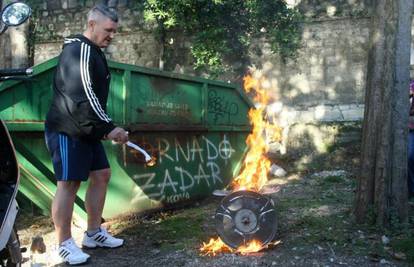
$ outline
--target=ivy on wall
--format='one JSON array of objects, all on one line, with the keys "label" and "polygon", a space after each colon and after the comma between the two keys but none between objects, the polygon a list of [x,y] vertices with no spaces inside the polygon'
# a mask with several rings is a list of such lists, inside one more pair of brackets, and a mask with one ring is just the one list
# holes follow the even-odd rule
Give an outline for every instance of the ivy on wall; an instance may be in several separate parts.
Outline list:
[{"label": "ivy on wall", "polygon": [[154,22],[157,26],[156,30],[161,42],[167,47],[169,41],[165,38],[168,31],[177,31],[182,30],[191,40],[191,53],[194,58],[194,69],[207,71],[211,76],[215,76],[225,71],[231,70],[232,66],[225,62],[233,62],[237,60],[245,63],[248,58],[248,48],[253,39],[263,38],[270,43],[272,52],[280,55],[284,58],[293,57],[300,45],[300,23],[302,17],[298,10],[293,8],[288,8],[284,0],[200,0],[196,1],[190,0],[145,0],[144,5],[144,17],[147,22]]},{"label": "ivy on wall", "polygon": [[[282,59],[293,57],[300,45],[301,31],[300,23],[304,19],[296,8],[288,8],[284,0],[149,0],[129,1],[119,12],[128,10],[137,11],[144,17],[145,25],[138,25],[150,30],[157,39],[160,45],[159,57],[160,61],[159,65],[162,70],[164,63],[173,60],[172,51],[178,47],[173,45],[174,34],[178,32],[183,34],[190,46],[187,52],[196,71],[204,73],[211,77],[215,77],[223,72],[239,70],[248,64],[249,47],[253,40],[263,40],[269,44],[272,52],[280,55]],[[47,16],[55,16],[60,12],[55,8],[60,8],[61,1],[31,0],[25,0],[33,9],[30,44],[40,41],[61,39],[61,33],[48,27],[49,25],[43,22],[48,20]],[[99,1],[79,0],[70,4],[75,5],[77,9],[82,10]],[[45,11],[50,13],[45,17]],[[175,67],[170,64],[169,68]]]}]

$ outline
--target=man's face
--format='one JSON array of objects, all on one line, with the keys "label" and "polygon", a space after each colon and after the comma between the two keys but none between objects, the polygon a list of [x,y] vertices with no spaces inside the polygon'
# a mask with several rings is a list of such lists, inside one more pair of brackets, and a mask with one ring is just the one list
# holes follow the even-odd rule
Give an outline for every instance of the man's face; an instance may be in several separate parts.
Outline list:
[{"label": "man's face", "polygon": [[117,29],[117,23],[108,18],[102,18],[102,19],[95,21],[91,21],[92,36],[92,40],[95,44],[101,48],[105,48],[109,45],[115,34]]}]

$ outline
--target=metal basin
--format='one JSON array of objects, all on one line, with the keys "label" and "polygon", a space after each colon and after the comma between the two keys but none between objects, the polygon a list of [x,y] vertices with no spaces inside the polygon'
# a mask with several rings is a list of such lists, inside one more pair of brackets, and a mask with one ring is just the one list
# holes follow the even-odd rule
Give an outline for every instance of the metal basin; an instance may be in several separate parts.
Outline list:
[{"label": "metal basin", "polygon": [[270,197],[251,191],[237,191],[230,194],[223,199],[215,214],[216,229],[221,239],[229,246],[234,249],[247,244],[251,241],[255,240],[260,242],[264,246],[270,242],[275,238],[277,230],[277,218],[275,206],[273,201]]}]

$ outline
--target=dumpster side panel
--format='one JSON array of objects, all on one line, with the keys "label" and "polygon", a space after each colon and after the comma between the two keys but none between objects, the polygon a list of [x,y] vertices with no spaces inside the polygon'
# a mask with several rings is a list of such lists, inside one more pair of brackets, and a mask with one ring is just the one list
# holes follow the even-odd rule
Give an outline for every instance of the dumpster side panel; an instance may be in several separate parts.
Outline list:
[{"label": "dumpster side panel", "polygon": [[107,103],[107,112],[110,116],[112,120],[118,124],[125,124],[125,108],[126,90],[126,86],[128,83],[127,78],[129,74],[130,77],[130,71],[124,71],[117,69],[111,69],[111,75],[110,90]]},{"label": "dumpster side panel", "polygon": [[20,123],[25,122],[40,122],[44,120],[45,114],[48,110],[51,98],[51,83],[53,72],[51,69],[50,71],[44,72],[34,78],[16,84],[15,86],[7,88],[3,90],[0,89],[0,110],[2,119],[8,122],[16,122]]},{"label": "dumpster side panel", "polygon": [[222,132],[200,133],[194,132],[168,133],[155,132],[142,134],[134,132],[131,136],[131,140],[147,150],[151,155],[157,159],[155,165],[150,167],[143,164],[143,156],[130,148],[126,148],[124,157],[118,156],[118,160],[125,158],[124,169],[149,198],[168,204],[196,197],[200,198],[210,195],[212,191],[218,188],[223,188],[233,179],[233,172],[244,153],[246,135],[230,132],[226,133]]},{"label": "dumpster side panel", "polygon": [[208,87],[207,100],[207,123],[210,127],[216,125],[224,125],[228,126],[230,125],[241,126],[248,125],[247,115],[248,113],[249,107],[239,93],[235,88],[218,87],[218,86],[211,85]]},{"label": "dumpster side panel", "polygon": [[[21,172],[21,181],[19,189],[23,194],[41,209],[44,214],[49,214],[50,212],[51,204],[56,191],[56,181],[54,177],[50,156],[46,148],[42,132],[15,132],[13,135],[13,140],[17,153],[18,160]],[[83,199],[76,197],[74,209],[76,214],[75,219],[80,220],[80,221],[86,218],[84,207]]]},{"label": "dumpster side panel", "polygon": [[151,123],[175,125],[201,125],[202,117],[202,113],[201,90],[202,84],[195,82],[183,80],[174,80],[166,77],[145,75],[141,73],[133,73],[131,77],[131,86],[127,92],[127,100],[128,106],[126,112],[126,121],[136,123]]}]

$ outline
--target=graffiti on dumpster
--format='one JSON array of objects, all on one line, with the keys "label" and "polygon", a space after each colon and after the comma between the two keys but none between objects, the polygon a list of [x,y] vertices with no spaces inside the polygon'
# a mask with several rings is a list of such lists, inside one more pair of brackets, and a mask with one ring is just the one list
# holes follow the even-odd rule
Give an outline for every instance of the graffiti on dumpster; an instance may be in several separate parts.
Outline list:
[{"label": "graffiti on dumpster", "polygon": [[[233,148],[227,136],[223,135],[222,139],[215,143],[203,135],[198,139],[194,136],[186,141],[181,143],[176,137],[172,142],[164,138],[158,138],[159,164],[169,166],[158,173],[154,172],[143,173],[133,175],[133,179],[138,183],[143,191],[151,198],[156,198],[168,203],[172,203],[190,198],[189,190],[198,185],[205,186],[211,188],[223,184],[223,180],[221,176],[221,168],[218,161],[222,161],[226,166],[234,153],[237,152]],[[169,194],[165,195],[168,190]],[[187,166],[193,166],[192,168]]]},{"label": "graffiti on dumpster", "polygon": [[167,102],[159,101],[153,100],[155,101],[148,101],[146,102],[146,106],[147,114],[150,115],[158,115],[170,117],[191,117],[191,114],[190,109],[188,104],[183,103],[179,103]]},{"label": "graffiti on dumpster", "polygon": [[227,100],[222,96],[218,95],[218,94],[216,90],[210,90],[208,93],[208,113],[212,114],[214,122],[217,123],[219,119],[220,120],[227,119],[226,123],[230,123],[231,121],[232,116],[234,116],[238,114],[239,108],[237,103],[235,102],[231,102]]}]

